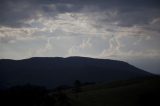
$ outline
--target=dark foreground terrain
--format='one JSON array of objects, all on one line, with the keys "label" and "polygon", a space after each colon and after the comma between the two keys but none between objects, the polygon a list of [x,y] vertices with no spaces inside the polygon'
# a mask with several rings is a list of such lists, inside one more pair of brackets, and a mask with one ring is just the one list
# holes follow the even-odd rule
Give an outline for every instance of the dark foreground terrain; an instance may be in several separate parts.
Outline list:
[{"label": "dark foreground terrain", "polygon": [[17,106],[159,106],[160,104],[159,100],[160,96],[160,79],[159,75],[154,77],[149,77],[141,79],[133,80],[123,80],[114,82],[107,84],[96,84],[82,85],[79,81],[75,82],[73,87],[71,88],[65,89],[62,87],[58,87],[55,89],[45,89],[44,87],[40,87],[31,85],[18,86],[9,88],[10,89],[3,90],[2,89],[0,93],[1,99],[0,105],[3,106],[10,106],[8,105]]},{"label": "dark foreground terrain", "polygon": [[79,93],[79,96],[76,100],[72,95],[71,98],[73,98],[75,100],[74,105],[77,106],[158,106],[158,104],[160,105],[159,99],[160,97],[160,78],[155,78],[151,77],[153,78],[147,78],[138,80],[134,80],[122,81],[112,83],[105,85],[96,85],[85,87],[83,88],[83,92]]}]

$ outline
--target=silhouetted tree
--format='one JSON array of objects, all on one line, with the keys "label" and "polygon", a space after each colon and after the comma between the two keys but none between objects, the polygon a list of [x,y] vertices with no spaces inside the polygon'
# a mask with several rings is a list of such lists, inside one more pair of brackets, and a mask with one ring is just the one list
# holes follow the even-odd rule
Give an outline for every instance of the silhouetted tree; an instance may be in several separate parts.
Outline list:
[{"label": "silhouetted tree", "polygon": [[74,87],[73,90],[76,96],[77,97],[78,97],[78,93],[81,92],[81,82],[78,80],[77,79],[74,83]]},{"label": "silhouetted tree", "polygon": [[81,85],[82,85],[80,81],[78,80],[77,79],[74,83],[75,92],[80,92],[81,90]]}]

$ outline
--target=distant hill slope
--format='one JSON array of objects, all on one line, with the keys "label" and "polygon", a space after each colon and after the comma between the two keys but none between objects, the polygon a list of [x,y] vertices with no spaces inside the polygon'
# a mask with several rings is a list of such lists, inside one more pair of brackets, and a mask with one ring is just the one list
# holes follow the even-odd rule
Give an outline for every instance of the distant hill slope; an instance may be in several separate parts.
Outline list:
[{"label": "distant hill slope", "polygon": [[19,85],[28,83],[49,87],[53,87],[61,85],[66,85],[71,84],[77,79],[83,82],[108,82],[118,80],[128,79],[132,79],[140,77],[150,76],[153,75],[149,73],[135,67],[125,62],[105,59],[98,59],[82,57],[70,57],[66,58],[54,57],[35,57],[33,58],[21,60],[14,60],[4,59],[0,60],[0,82],[1,86],[12,85]]}]

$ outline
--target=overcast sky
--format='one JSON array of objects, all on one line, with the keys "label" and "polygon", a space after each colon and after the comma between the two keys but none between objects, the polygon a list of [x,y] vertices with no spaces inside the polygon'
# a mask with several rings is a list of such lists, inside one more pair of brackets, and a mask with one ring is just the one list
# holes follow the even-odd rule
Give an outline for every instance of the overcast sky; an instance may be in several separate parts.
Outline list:
[{"label": "overcast sky", "polygon": [[61,57],[76,56],[81,56],[98,58],[111,59],[122,60],[131,63],[131,64],[148,71],[151,72],[160,74],[160,0],[0,0],[0,59],[21,59],[33,57],[53,57],[57,56]]}]

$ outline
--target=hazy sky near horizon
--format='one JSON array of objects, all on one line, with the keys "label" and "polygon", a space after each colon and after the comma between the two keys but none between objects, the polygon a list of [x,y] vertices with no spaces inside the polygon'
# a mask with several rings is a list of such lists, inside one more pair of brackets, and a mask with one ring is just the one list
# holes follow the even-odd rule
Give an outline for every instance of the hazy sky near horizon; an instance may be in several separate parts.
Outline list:
[{"label": "hazy sky near horizon", "polygon": [[0,0],[0,59],[21,59],[33,57],[57,57],[80,56],[109,59],[114,59],[126,61],[134,65],[151,72],[160,74],[160,0]]}]

